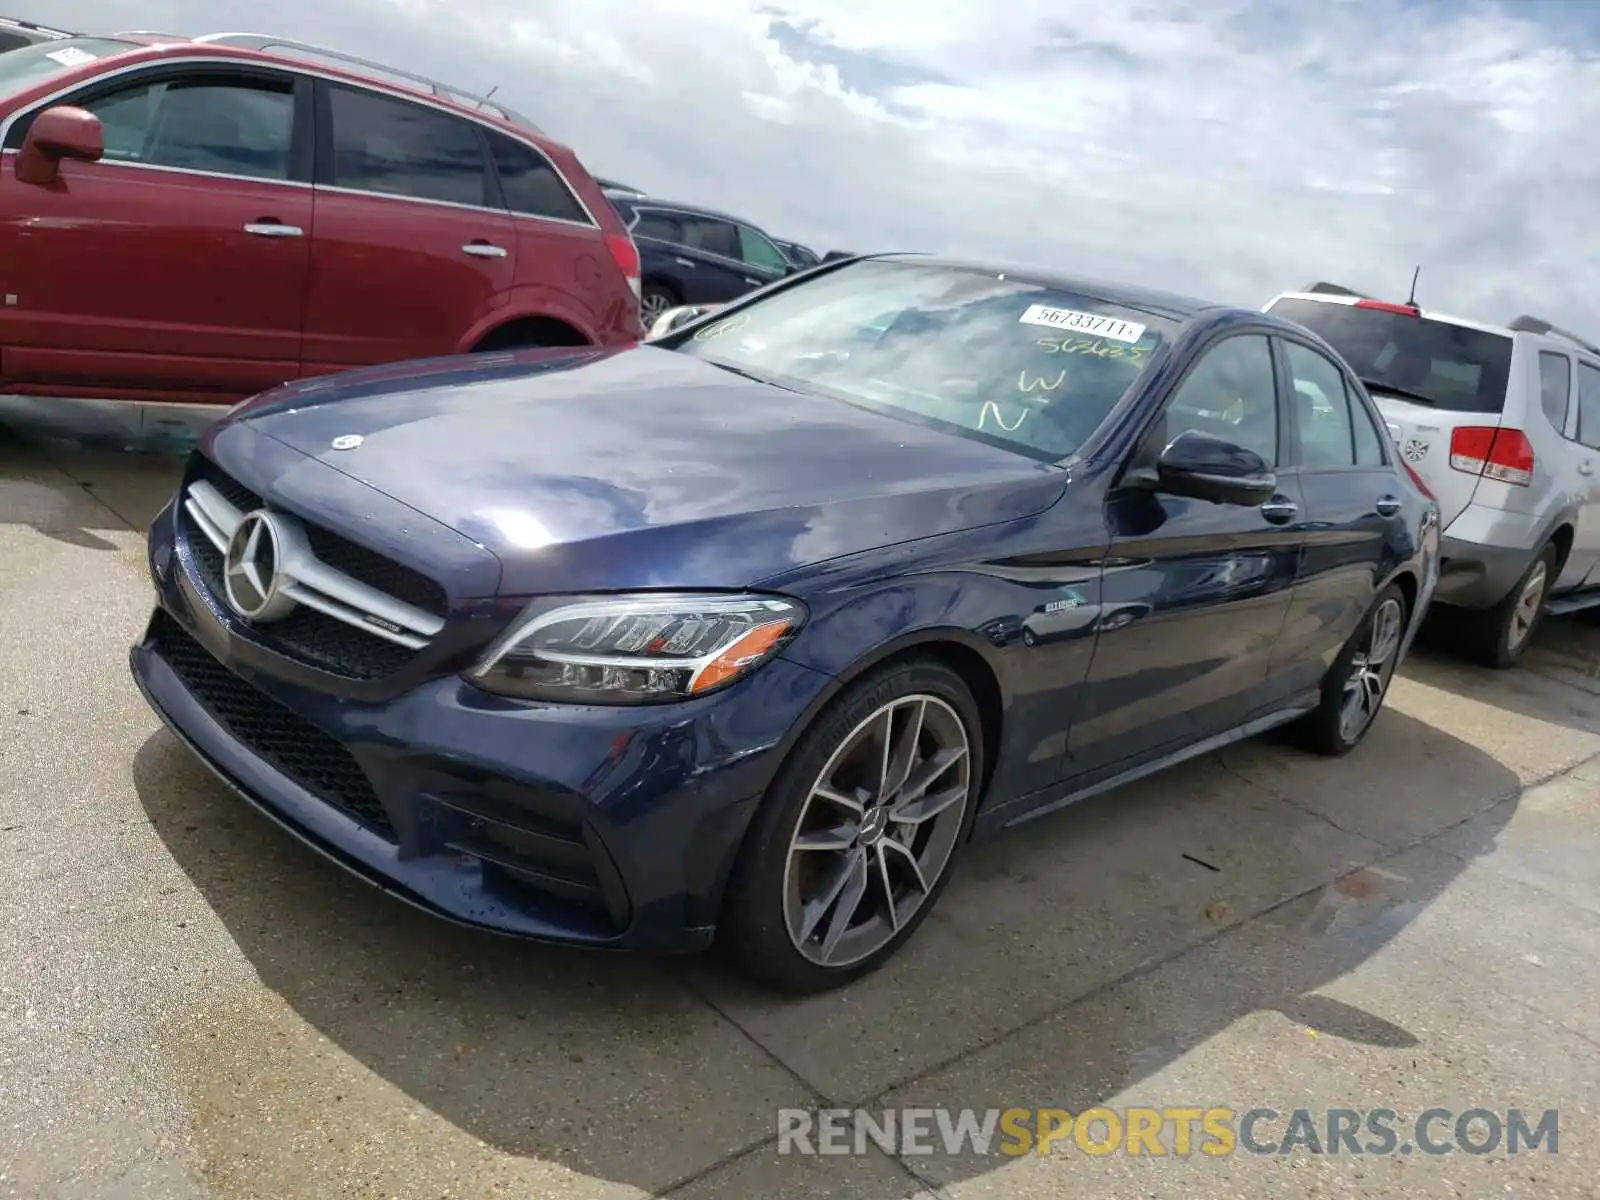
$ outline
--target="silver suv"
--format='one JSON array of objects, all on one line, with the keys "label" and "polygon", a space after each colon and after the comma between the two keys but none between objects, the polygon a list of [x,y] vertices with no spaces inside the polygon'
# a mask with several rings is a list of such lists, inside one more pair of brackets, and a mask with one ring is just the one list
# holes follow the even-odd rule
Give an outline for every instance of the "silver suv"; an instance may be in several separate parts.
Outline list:
[{"label": "silver suv", "polygon": [[1600,360],[1600,347],[1537,318],[1521,316],[1506,326],[1495,326],[1362,296],[1336,284],[1318,283],[1300,292],[1281,293],[1263,309],[1314,330],[1340,353],[1371,392],[1402,455],[1437,498],[1443,529],[1441,575],[1434,598],[1448,635],[1460,651],[1487,665],[1505,669],[1518,661],[1543,613],[1600,608]]}]

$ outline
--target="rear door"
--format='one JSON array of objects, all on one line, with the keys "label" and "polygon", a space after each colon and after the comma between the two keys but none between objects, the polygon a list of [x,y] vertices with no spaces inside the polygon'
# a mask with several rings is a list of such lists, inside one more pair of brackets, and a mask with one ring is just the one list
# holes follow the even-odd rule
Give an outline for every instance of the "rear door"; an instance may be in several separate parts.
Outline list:
[{"label": "rear door", "polygon": [[1501,422],[1512,364],[1513,341],[1505,335],[1421,316],[1407,307],[1342,296],[1326,296],[1316,299],[1293,297],[1276,300],[1269,311],[1311,329],[1331,345],[1369,389],[1399,450],[1436,495],[1444,528],[1474,499],[1481,475],[1451,467],[1452,439],[1461,439],[1465,450],[1486,453]]},{"label": "rear door", "polygon": [[454,353],[471,331],[487,320],[516,277],[518,240],[516,225],[500,200],[481,126],[444,109],[374,90],[319,81],[316,216],[303,351],[308,375],[364,365]]},{"label": "rear door", "polygon": [[[47,186],[23,184],[9,170],[0,181],[0,218],[10,230],[4,250],[7,302],[0,310],[7,377],[13,382],[81,391],[210,399],[250,394],[297,376],[301,326],[313,222],[310,176],[310,84],[283,71],[222,65],[155,66],[84,88],[57,101],[87,108],[103,122],[105,155],[98,163],[62,162],[58,180]],[[23,118],[7,132],[7,149],[20,147],[32,118]]]},{"label": "rear door", "polygon": [[1580,514],[1567,570],[1563,573],[1562,582],[1587,587],[1600,585],[1600,364],[1580,359],[1577,363],[1577,396],[1574,435],[1582,450],[1576,468],[1584,490],[1585,504]]},{"label": "rear door", "polygon": [[1295,453],[1306,521],[1305,544],[1295,594],[1273,660],[1281,698],[1315,688],[1375,601],[1378,584],[1399,562],[1406,537],[1401,491],[1385,433],[1339,365],[1311,345],[1281,337],[1275,339],[1282,386],[1294,413]]},{"label": "rear door", "polygon": [[[1289,609],[1305,535],[1298,479],[1290,470],[1280,477],[1280,494],[1259,507],[1219,504],[1118,485],[1107,494],[1106,514],[1111,540],[1102,576],[1101,611],[1116,615],[1098,634],[1080,708],[1071,724],[1067,770],[1080,774],[1155,755],[1237,726],[1269,702],[1277,689],[1271,675],[1274,648]],[[1271,465],[1287,460],[1289,450],[1268,336],[1244,332],[1226,337],[1202,352],[1168,400],[1130,465],[1152,467],[1162,448],[1186,429],[1202,429],[1259,453]]]}]

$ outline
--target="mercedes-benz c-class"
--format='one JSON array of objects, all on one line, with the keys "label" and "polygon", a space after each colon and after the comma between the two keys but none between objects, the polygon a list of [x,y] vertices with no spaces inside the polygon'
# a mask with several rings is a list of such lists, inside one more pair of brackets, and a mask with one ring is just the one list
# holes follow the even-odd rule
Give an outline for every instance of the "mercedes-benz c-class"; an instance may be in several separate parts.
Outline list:
[{"label": "mercedes-benz c-class", "polygon": [[1437,509],[1394,449],[1364,387],[1314,333],[1267,314],[1023,269],[898,255],[844,259],[746,298],[642,345],[449,357],[296,382],[249,400],[207,430],[148,540],[158,607],[132,653],[133,674],[164,721],[239,795],[348,868],[444,918],[538,940],[677,951],[723,942],[762,981],[795,992],[834,987],[888,960],[931,911],[969,839],[1274,727],[1324,755],[1349,752],[1369,729],[1435,587]]}]

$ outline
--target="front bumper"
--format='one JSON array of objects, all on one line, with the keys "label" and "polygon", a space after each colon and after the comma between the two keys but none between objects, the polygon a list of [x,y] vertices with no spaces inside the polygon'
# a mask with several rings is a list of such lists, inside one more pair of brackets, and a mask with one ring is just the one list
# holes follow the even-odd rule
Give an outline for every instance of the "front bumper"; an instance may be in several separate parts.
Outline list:
[{"label": "front bumper", "polygon": [[176,547],[171,506],[152,525],[148,549],[158,606],[130,658],[133,676],[156,713],[233,791],[334,861],[392,893],[449,920],[523,937],[600,947],[684,951],[702,948],[712,939],[723,884],[746,825],[777,764],[777,748],[831,680],[781,658],[722,694],[677,706],[612,708],[524,704],[488,695],[450,674],[381,700],[356,699],[331,676],[324,687],[308,681],[306,670],[236,632],[231,616],[213,604]]}]

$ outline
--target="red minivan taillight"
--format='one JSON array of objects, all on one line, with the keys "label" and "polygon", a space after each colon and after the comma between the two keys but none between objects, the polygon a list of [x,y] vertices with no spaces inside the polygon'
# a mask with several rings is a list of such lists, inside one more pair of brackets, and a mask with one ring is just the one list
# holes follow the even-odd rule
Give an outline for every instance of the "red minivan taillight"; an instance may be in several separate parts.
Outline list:
[{"label": "red minivan taillight", "polygon": [[1520,486],[1531,485],[1534,463],[1534,451],[1526,436],[1520,430],[1490,427],[1465,426],[1453,430],[1450,449],[1450,464],[1453,469]]},{"label": "red minivan taillight", "polygon": [[630,235],[623,233],[607,233],[604,239],[607,247],[614,261],[626,279],[636,298],[641,296],[641,261],[638,249]]}]

